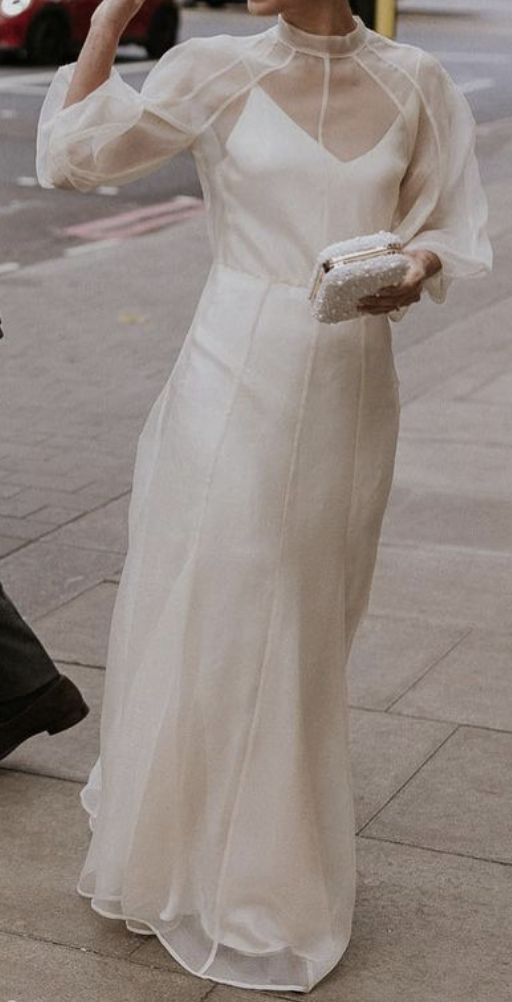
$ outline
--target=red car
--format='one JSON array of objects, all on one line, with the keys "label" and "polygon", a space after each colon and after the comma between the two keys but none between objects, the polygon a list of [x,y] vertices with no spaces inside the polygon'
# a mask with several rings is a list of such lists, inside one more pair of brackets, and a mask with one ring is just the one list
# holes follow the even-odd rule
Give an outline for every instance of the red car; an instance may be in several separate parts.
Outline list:
[{"label": "red car", "polygon": [[[0,0],[0,50],[23,51],[32,63],[59,65],[69,60],[78,52],[86,37],[92,13],[99,4],[99,0]],[[147,0],[131,21],[121,39],[122,44],[136,43],[145,47],[150,58],[158,58],[176,43],[179,26],[179,10],[174,0]]]}]

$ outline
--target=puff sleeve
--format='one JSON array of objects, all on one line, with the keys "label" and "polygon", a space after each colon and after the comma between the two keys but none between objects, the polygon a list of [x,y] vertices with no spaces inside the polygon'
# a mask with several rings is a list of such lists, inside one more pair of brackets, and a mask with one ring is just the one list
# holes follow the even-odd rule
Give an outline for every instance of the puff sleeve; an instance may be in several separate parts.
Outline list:
[{"label": "puff sleeve", "polygon": [[202,39],[190,39],[180,43],[164,54],[148,74],[139,92],[123,79],[114,66],[109,78],[83,99],[65,108],[63,106],[76,63],[62,65],[54,76],[42,106],[38,123],[36,149],[36,170],[39,183],[43,188],[62,187],[86,191],[105,183],[124,184],[137,179],[154,170],[175,154],[190,147],[203,127],[208,114],[208,108],[201,109],[201,92],[205,91],[208,75],[204,67]]},{"label": "puff sleeve", "polygon": [[448,289],[454,279],[483,275],[492,269],[493,253],[487,233],[488,206],[481,179],[475,151],[476,123],[467,99],[438,60],[429,54],[421,51],[416,74],[416,112],[410,117],[411,151],[409,164],[401,182],[399,200],[393,228],[401,237],[408,250],[424,249],[436,252],[442,263],[443,268],[423,284],[431,299],[439,303],[445,302]]}]

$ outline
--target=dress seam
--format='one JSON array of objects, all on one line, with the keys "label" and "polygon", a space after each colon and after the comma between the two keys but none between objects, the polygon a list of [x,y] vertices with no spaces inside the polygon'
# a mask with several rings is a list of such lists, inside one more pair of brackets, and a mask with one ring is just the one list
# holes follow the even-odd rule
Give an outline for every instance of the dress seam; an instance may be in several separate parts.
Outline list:
[{"label": "dress seam", "polygon": [[[296,467],[296,462],[306,400],[311,378],[313,363],[320,331],[317,325],[310,349],[306,373],[303,384],[292,449],[292,453],[285,491],[277,560],[274,575],[274,583],[272,603],[254,709],[241,768],[225,845],[214,906],[213,930],[216,937],[216,946],[218,946],[219,916],[221,897],[231,846],[231,838],[250,753],[258,714],[265,672],[268,662],[268,658],[277,602],[277,587],[281,564],[292,478]],[[213,959],[212,955],[200,971],[205,973]]]},{"label": "dress seam", "polygon": [[[364,60],[360,59],[355,55],[355,60],[360,67],[377,85],[389,98],[395,106],[406,128],[408,139],[408,146],[410,145],[409,126],[404,107],[397,96],[393,92],[369,67]],[[393,122],[387,131],[383,134],[386,135],[392,130]],[[371,51],[376,52],[375,48],[371,45]],[[408,159],[410,159],[410,151],[408,151]],[[379,52],[375,53],[379,58]],[[409,79],[409,74],[405,74]]]},{"label": "dress seam", "polygon": [[[434,135],[436,146],[436,150],[439,163],[441,160],[441,146],[436,121],[421,87],[418,77],[422,55],[421,50],[416,67],[416,76],[413,76],[404,66],[392,64],[412,85],[425,111]],[[381,62],[389,67],[389,61],[379,50],[377,45],[371,45],[370,48]],[[382,89],[389,93],[388,88],[383,85],[377,76],[372,73],[367,67],[364,67],[371,76],[381,85]],[[398,98],[393,98],[399,107]],[[405,119],[405,112],[402,108],[402,113]]]},{"label": "dress seam", "polygon": [[[192,560],[192,580],[190,586],[190,595],[192,595],[194,587],[194,573],[197,561],[197,557],[201,536],[201,532],[207,510],[211,487],[217,462],[241,382],[253,344],[254,335],[263,305],[268,295],[269,286],[264,291],[260,301],[259,307],[253,321],[251,333],[247,350],[237,376],[229,405],[225,412],[223,429],[213,459],[207,481],[200,513],[196,526],[194,540],[187,563]],[[126,859],[129,859],[136,833],[136,825],[127,846]],[[191,605],[190,600],[187,606],[187,616],[183,631],[184,645],[185,647],[188,625],[188,615]],[[155,737],[157,743],[163,722],[163,713]],[[179,774],[176,780],[176,788],[181,788],[183,776]],[[193,699],[196,681],[194,680],[191,698]],[[140,797],[144,797],[144,788]]]},{"label": "dress seam", "polygon": [[[294,51],[282,62],[276,66],[267,67],[260,73],[248,80],[250,81],[239,88],[234,90],[212,113],[197,132],[193,141],[194,143],[209,129],[228,106],[232,102],[249,91],[250,92],[259,82],[263,78],[273,72],[280,72],[287,67],[294,57]],[[240,62],[249,73],[247,65],[242,54],[236,62]],[[243,114],[243,108],[240,115],[240,118]]]},{"label": "dress seam", "polygon": [[[183,647],[186,648],[186,641],[189,625],[189,614],[192,603],[191,596],[193,595],[195,574],[202,530],[207,510],[212,485],[216,467],[224,441],[246,367],[253,347],[255,334],[263,306],[269,294],[270,286],[266,285],[260,300],[258,308],[252,322],[252,327],[246,352],[238,373],[229,405],[225,412],[223,429],[213,459],[207,482],[200,515],[196,527],[195,539],[192,550],[193,559],[192,578],[187,606],[187,614],[183,634]],[[193,700],[197,683],[197,676],[194,680],[190,701]],[[178,777],[177,784],[178,789],[182,788],[183,778],[182,772]],[[216,950],[218,944],[214,944]],[[213,955],[209,961],[213,959]]]},{"label": "dress seam", "polygon": [[318,136],[318,141],[319,145],[324,146],[323,139],[323,132],[324,122],[330,94],[330,60],[328,57],[324,57],[324,72],[323,77],[322,100],[319,119]]},{"label": "dress seam", "polygon": [[[366,343],[365,339],[366,329],[366,320],[363,316],[362,320],[363,328],[359,335],[360,339],[360,353],[361,365],[358,394],[357,413],[352,460],[352,473],[351,486],[348,510],[345,532],[344,547],[345,558],[347,561],[347,546],[352,514],[355,491],[356,471],[362,412],[362,403],[366,364]],[[347,589],[346,566],[343,578],[344,604],[344,632],[343,643],[345,654],[347,649]]]}]

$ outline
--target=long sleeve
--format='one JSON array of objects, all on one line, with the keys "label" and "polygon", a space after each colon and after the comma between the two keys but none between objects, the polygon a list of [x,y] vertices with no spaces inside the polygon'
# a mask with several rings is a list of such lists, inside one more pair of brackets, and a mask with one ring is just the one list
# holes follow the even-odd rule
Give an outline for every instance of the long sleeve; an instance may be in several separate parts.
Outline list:
[{"label": "long sleeve", "polygon": [[476,125],[471,109],[464,95],[435,57],[422,52],[419,62],[416,82],[421,100],[413,124],[410,162],[401,184],[399,202],[393,228],[401,236],[408,250],[425,249],[435,252],[442,262],[443,268],[424,283],[432,301],[443,303],[453,279],[484,275],[492,269],[493,254],[487,231],[488,208],[475,151]]},{"label": "long sleeve", "polygon": [[147,76],[140,92],[128,84],[113,66],[108,79],[82,100],[62,108],[76,63],[61,66],[56,72],[41,108],[37,136],[36,169],[41,187],[66,187],[86,191],[105,183],[123,184],[135,180],[156,169],[175,154],[190,147],[207,123],[225,75],[226,53],[210,39],[195,38],[180,43],[164,54]]}]

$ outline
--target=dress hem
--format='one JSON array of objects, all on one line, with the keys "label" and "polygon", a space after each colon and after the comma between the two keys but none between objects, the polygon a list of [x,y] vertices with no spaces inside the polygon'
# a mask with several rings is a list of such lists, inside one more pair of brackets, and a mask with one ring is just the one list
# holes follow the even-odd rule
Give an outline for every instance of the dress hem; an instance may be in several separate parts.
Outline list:
[{"label": "dress hem", "polygon": [[149,922],[134,915],[129,916],[125,914],[121,915],[109,913],[94,903],[94,896],[85,892],[77,884],[76,891],[82,897],[89,900],[92,910],[101,916],[111,920],[142,923],[150,928],[151,932],[140,932],[130,929],[137,935],[155,935],[166,951],[187,971],[194,976],[217,983],[245,989],[272,991],[297,991],[306,994],[312,991],[314,987],[334,969],[342,958],[348,946],[348,942],[332,964],[320,978],[307,988],[302,985],[290,984],[277,985],[265,983],[259,984],[230,980],[207,974],[202,974],[190,967],[171,946],[158,930]]}]

